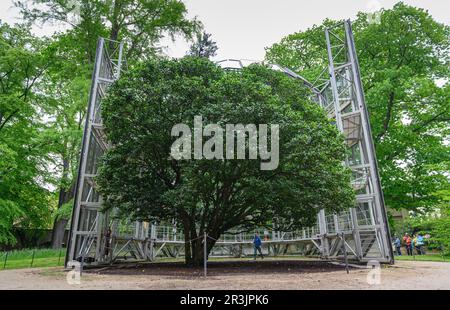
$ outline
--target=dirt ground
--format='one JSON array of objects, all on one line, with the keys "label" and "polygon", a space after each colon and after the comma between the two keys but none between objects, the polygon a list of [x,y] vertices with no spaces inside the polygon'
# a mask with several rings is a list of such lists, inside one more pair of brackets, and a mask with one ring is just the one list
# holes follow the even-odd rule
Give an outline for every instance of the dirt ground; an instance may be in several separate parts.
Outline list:
[{"label": "dirt ground", "polygon": [[450,263],[438,262],[399,261],[393,266],[383,266],[379,271],[379,283],[372,280],[378,277],[368,277],[368,273],[375,271],[368,269],[352,268],[348,275],[343,267],[319,261],[277,261],[266,260],[255,262],[250,261],[238,262],[215,262],[209,264],[209,274],[206,279],[202,277],[203,273],[202,269],[189,269],[175,263],[164,263],[133,266],[129,265],[125,268],[107,268],[91,270],[83,273],[80,284],[69,284],[66,279],[67,272],[60,268],[21,269],[0,271],[0,289],[148,289],[253,289],[257,290],[280,289],[450,289]]}]

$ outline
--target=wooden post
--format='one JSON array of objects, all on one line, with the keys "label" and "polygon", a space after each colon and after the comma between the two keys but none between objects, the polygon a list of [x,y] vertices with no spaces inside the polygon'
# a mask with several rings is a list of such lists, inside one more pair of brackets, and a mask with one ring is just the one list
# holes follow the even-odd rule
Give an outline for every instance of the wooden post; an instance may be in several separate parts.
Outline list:
[{"label": "wooden post", "polygon": [[32,267],[34,262],[35,253],[35,249],[33,249],[32,259],[31,262],[30,267]]},{"label": "wooden post", "polygon": [[345,239],[344,234],[343,232],[341,236],[343,244],[342,246],[344,257],[345,265],[347,274],[349,274],[348,260],[346,247],[345,246]]},{"label": "wooden post", "polygon": [[60,248],[58,260],[58,267],[60,264],[61,255],[62,251],[62,248]]},{"label": "wooden post", "polygon": [[204,236],[204,277],[207,277],[207,235],[205,231]]},{"label": "wooden post", "polygon": [[4,263],[3,268],[4,270],[6,267],[6,265],[9,252],[6,252]]}]

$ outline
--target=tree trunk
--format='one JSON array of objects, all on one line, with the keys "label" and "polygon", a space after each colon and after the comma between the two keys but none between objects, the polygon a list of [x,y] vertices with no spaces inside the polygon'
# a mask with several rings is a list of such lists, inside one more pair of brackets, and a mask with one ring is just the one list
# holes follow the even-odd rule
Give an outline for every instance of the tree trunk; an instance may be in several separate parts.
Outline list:
[{"label": "tree trunk", "polygon": [[[195,228],[185,222],[183,225],[185,236],[185,261],[186,265],[190,266],[197,267],[203,266],[204,262],[204,257],[203,232],[201,235],[197,235]],[[209,257],[209,254],[217,241],[213,240],[218,238],[220,234],[212,233],[208,235],[215,239],[207,238],[207,257]]]},{"label": "tree trunk", "polygon": [[191,252],[191,246],[189,240],[190,240],[188,236],[190,236],[190,228],[188,220],[183,220],[183,227],[185,239],[185,264],[187,265],[191,265],[192,261],[191,262],[192,257]]},{"label": "tree trunk", "polygon": [[200,238],[192,242],[192,266],[198,267],[203,265],[204,259],[203,237],[204,236],[199,236]]},{"label": "tree trunk", "polygon": [[193,223],[186,218],[183,222],[183,227],[185,238],[185,264],[188,266],[201,266],[203,263],[203,242],[202,244],[203,239],[198,236],[195,226],[195,223]]},{"label": "tree trunk", "polygon": [[65,228],[67,224],[68,220],[63,218],[60,218],[55,220],[52,233],[52,248],[54,248],[54,249],[63,247],[63,242],[64,244],[66,240],[64,240],[65,232]]},{"label": "tree trunk", "polygon": [[[111,22],[110,40],[115,41],[117,41],[119,36],[120,27],[119,20],[120,13],[122,6],[121,0],[115,0],[114,3],[113,10],[110,22]],[[110,42],[110,48],[112,49],[114,45],[114,42]]]},{"label": "tree trunk", "polygon": [[[67,226],[68,219],[63,218],[59,217],[56,217],[54,223],[52,233],[52,248],[61,248],[65,242],[64,237],[66,224]],[[75,180],[73,180],[71,185],[67,190],[62,184],[59,192],[58,205],[59,210],[64,204],[68,202],[74,197],[75,185]],[[63,158],[63,177],[67,176],[67,174],[69,167],[69,161]]]}]

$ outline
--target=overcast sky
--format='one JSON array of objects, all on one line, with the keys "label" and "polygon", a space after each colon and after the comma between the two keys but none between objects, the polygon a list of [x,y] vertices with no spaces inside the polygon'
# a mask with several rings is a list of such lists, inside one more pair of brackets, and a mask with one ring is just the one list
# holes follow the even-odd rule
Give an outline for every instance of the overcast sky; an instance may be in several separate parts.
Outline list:
[{"label": "overcast sky", "polygon": [[[354,18],[358,11],[372,11],[381,7],[390,8],[398,1],[392,0],[185,0],[190,17],[196,16],[203,22],[206,31],[212,34],[212,38],[217,42],[219,49],[216,59],[237,58],[241,59],[262,60],[264,56],[264,48],[270,46],[285,36],[294,32],[305,29],[321,22],[324,18],[341,19]],[[404,0],[405,3],[426,9],[437,21],[450,24],[450,0]],[[18,11],[12,7],[12,0],[0,0],[0,20],[10,23],[18,22]],[[183,56],[186,52],[188,44],[182,40],[172,43],[168,40],[164,40],[162,44],[168,46],[167,53],[171,56],[178,57]],[[34,32],[39,35],[50,35],[55,31],[55,27],[47,27],[43,29],[35,28]]]}]

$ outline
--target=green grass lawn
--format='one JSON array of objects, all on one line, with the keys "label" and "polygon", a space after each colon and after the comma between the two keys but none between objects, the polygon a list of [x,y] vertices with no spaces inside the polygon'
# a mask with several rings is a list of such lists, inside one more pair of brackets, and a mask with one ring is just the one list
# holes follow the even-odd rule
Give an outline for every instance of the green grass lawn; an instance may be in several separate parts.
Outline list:
[{"label": "green grass lawn", "polygon": [[20,268],[41,267],[63,266],[64,262],[65,249],[60,250],[58,249],[29,249],[25,250],[22,250],[6,252],[0,252],[0,270],[5,269],[16,269]]},{"label": "green grass lawn", "polygon": [[450,262],[450,256],[443,256],[439,254],[425,254],[427,255],[422,255],[408,256],[404,255],[400,256],[395,256],[395,260],[414,261],[427,261],[446,262]]}]

